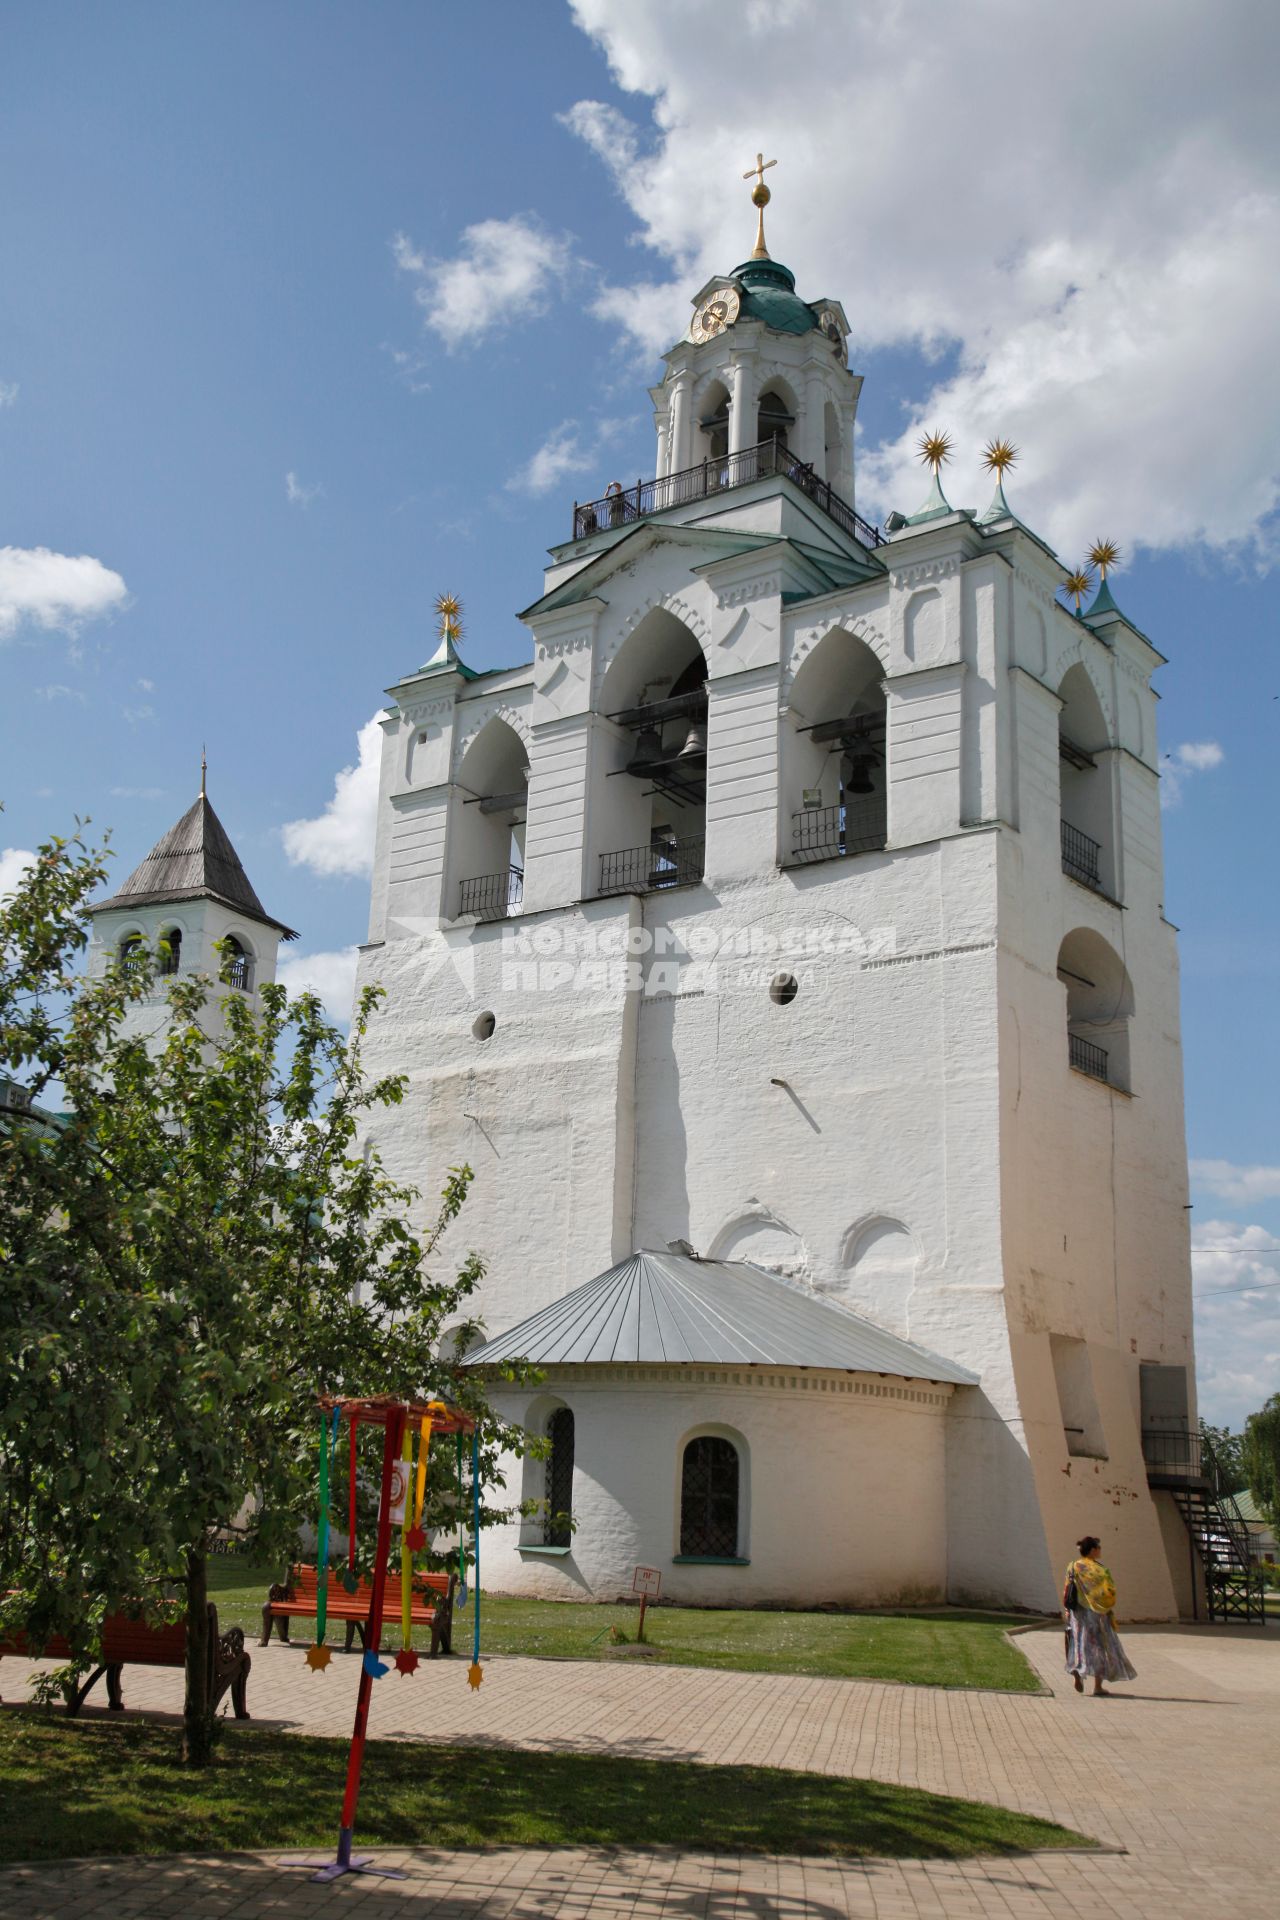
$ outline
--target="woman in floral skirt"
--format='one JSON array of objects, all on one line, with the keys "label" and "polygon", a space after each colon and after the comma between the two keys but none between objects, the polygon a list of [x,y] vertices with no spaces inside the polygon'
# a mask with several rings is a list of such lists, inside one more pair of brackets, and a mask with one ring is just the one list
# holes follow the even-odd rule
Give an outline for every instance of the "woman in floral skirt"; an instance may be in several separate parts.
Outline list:
[{"label": "woman in floral skirt", "polygon": [[1076,1692],[1084,1692],[1084,1676],[1092,1676],[1094,1696],[1105,1695],[1104,1681],[1132,1680],[1138,1676],[1125,1653],[1114,1624],[1116,1589],[1111,1575],[1097,1558],[1100,1542],[1095,1536],[1086,1536],[1078,1541],[1078,1556],[1067,1569],[1062,1602],[1067,1618],[1067,1670],[1072,1674]]}]

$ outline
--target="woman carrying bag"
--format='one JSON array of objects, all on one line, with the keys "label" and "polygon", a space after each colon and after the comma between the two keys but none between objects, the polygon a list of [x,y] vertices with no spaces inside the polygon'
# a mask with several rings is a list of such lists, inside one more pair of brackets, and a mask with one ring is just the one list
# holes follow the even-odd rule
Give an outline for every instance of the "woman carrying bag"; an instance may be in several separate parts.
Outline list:
[{"label": "woman carrying bag", "polygon": [[1094,1696],[1105,1696],[1104,1680],[1113,1682],[1136,1679],[1136,1672],[1126,1655],[1114,1624],[1116,1589],[1111,1575],[1096,1557],[1101,1543],[1095,1536],[1085,1536],[1077,1543],[1079,1556],[1068,1565],[1062,1602],[1067,1618],[1066,1641],[1066,1668],[1072,1675],[1076,1692],[1084,1692],[1083,1676],[1092,1676]]}]

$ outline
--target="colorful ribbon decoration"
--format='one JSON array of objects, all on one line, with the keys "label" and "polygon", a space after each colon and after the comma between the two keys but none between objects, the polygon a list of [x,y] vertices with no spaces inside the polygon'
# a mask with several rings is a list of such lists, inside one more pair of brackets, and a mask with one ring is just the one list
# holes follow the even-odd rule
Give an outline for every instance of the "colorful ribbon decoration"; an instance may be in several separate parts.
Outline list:
[{"label": "colorful ribbon decoration", "polygon": [[469,1684],[478,1689],[483,1676],[480,1661],[480,1481],[479,1425],[473,1428],[472,1447],[473,1517],[475,1572],[474,1599],[473,1664],[468,1676]]},{"label": "colorful ribbon decoration", "polygon": [[469,1597],[468,1586],[465,1529],[465,1504],[463,1484],[463,1435],[459,1431],[455,1438],[456,1466],[456,1504],[455,1508],[458,1533],[457,1552],[459,1583],[456,1599],[456,1607],[466,1609]]},{"label": "colorful ribbon decoration", "polygon": [[349,1573],[352,1580],[351,1590],[354,1591],[354,1580],[356,1565],[357,1474],[357,1420],[353,1413],[350,1424],[349,1471]]}]

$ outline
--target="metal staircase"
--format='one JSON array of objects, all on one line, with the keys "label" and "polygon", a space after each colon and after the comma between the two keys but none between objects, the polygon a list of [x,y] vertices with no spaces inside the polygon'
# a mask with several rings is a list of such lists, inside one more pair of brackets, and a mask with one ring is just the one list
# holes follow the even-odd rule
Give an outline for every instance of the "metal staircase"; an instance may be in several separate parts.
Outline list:
[{"label": "metal staircase", "polygon": [[1263,1578],[1253,1565],[1248,1529],[1209,1439],[1184,1427],[1144,1431],[1142,1438],[1149,1486],[1171,1492],[1202,1568],[1209,1621],[1237,1620],[1265,1625],[1267,1619]]}]

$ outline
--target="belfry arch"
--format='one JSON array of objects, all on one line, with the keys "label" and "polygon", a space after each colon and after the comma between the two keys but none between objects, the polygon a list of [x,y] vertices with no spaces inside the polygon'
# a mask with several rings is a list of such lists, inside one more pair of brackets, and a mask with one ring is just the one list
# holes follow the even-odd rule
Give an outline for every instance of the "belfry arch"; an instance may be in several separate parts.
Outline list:
[{"label": "belfry arch", "polygon": [[604,674],[599,703],[602,720],[592,781],[593,852],[596,871],[588,874],[588,890],[603,894],[655,891],[700,880],[704,862],[707,756],[707,660],[691,627],[665,608],[652,608],[626,640]]},{"label": "belfry arch", "polygon": [[1060,686],[1059,751],[1062,863],[1064,872],[1077,881],[1113,898],[1119,897],[1115,854],[1116,836],[1109,731],[1099,696],[1085,667],[1078,662],[1066,671]]},{"label": "belfry arch", "polygon": [[867,643],[843,628],[834,628],[819,641],[796,672],[783,725],[780,768],[780,864],[793,865],[882,850],[886,846],[888,781],[886,703],[881,663]]},{"label": "belfry arch", "polygon": [[496,714],[485,722],[465,750],[457,769],[453,834],[454,883],[456,891],[455,914],[486,920],[500,919],[521,908],[523,889],[525,819],[527,814],[528,754],[523,739],[509,723]]}]

